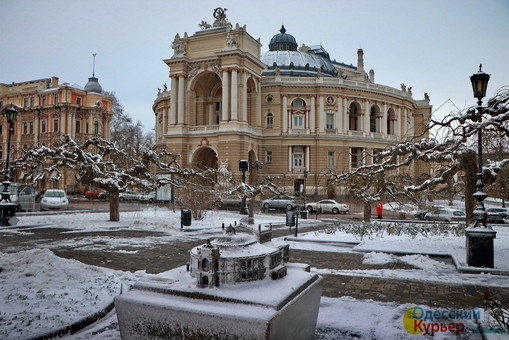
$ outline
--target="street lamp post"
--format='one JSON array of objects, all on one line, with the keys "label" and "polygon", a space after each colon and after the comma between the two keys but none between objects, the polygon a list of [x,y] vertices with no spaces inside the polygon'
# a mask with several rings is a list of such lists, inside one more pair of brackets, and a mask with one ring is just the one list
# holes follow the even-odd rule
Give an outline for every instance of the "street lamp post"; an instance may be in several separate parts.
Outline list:
[{"label": "street lamp post", "polygon": [[[246,181],[246,177],[245,173],[249,170],[249,162],[246,160],[239,160],[239,169],[242,173],[242,183],[246,184],[245,183]],[[247,196],[243,195],[241,203],[240,212],[242,214],[248,214],[247,203],[246,197]]]},{"label": "street lamp post", "polygon": [[[477,156],[478,166],[476,187],[477,185],[477,191],[474,195],[476,202],[476,206],[474,210],[474,222],[466,229],[467,245],[467,265],[477,267],[485,267],[494,268],[494,252],[493,241],[496,236],[496,232],[487,224],[487,215],[483,200],[487,199],[487,194],[483,192],[483,167],[482,162],[483,158],[482,143],[482,127],[478,128],[478,145]],[[478,99],[477,114],[476,120],[481,124],[483,111],[482,104],[482,100],[485,96],[490,75],[482,72],[480,64],[478,73],[473,74],[470,78],[473,87],[474,97]]]},{"label": "street lamp post", "polygon": [[4,175],[3,190],[1,195],[0,204],[0,221],[2,226],[12,225],[17,223],[10,218],[14,217],[17,204],[11,202],[10,195],[11,176],[10,163],[11,139],[12,135],[14,131],[14,123],[16,119],[18,112],[12,104],[4,110],[5,112],[6,118],[9,125],[8,132],[8,138],[6,160],[6,165],[4,171]]},{"label": "street lamp post", "polygon": [[308,170],[305,168],[303,172],[304,178],[304,184],[303,193],[304,205],[304,209],[306,206],[306,183],[308,174]]}]

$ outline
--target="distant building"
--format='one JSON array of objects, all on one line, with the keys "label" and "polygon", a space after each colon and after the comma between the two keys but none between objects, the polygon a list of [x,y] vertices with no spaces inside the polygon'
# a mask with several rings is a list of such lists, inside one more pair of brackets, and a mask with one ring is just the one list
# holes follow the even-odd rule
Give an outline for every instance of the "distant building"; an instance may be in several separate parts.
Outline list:
[{"label": "distant building", "polygon": [[[250,164],[263,164],[261,169],[251,168],[249,180],[254,181],[257,175],[282,177],[280,182],[289,192],[303,184],[304,169],[308,171],[306,192],[325,194],[326,180],[322,175],[328,171],[343,173],[367,163],[377,162],[376,157],[362,157],[365,152],[375,155],[380,150],[422,132],[429,120],[432,110],[428,95],[418,100],[413,98],[412,88],[402,84],[400,90],[375,83],[373,70],[365,71],[362,48],[357,51],[357,66],[334,61],[322,46],[298,45],[297,40],[283,28],[269,41],[269,51],[262,56],[260,39],[256,40],[246,31],[246,26],[231,25],[224,14],[215,10],[215,24],[201,23],[202,29],[190,36],[177,34],[173,43],[174,55],[164,61],[170,68],[171,87],[160,91],[154,103],[156,146],[181,155],[181,164],[186,167],[207,167],[217,169],[222,162],[228,162],[230,172],[238,175],[238,160],[248,160]],[[424,163],[410,165],[401,170],[411,175],[418,175],[429,172]]]},{"label": "distant building", "polygon": [[[15,123],[14,133],[11,140],[12,154],[14,158],[21,149],[26,149],[50,145],[60,140],[62,135],[66,134],[78,139],[85,139],[96,136],[110,140],[110,125],[112,117],[112,99],[104,95],[97,78],[92,76],[84,88],[75,84],[71,85],[67,83],[59,84],[59,78],[55,77],[10,84],[0,83],[0,106],[2,111],[11,104],[17,105],[20,109]],[[45,179],[39,183],[39,189],[58,188],[73,192],[79,189],[80,184],[69,176],[65,176],[62,180],[53,182]],[[8,132],[8,124],[3,114],[0,118],[0,159],[5,162]],[[14,181],[18,181],[19,173],[14,175]]]}]

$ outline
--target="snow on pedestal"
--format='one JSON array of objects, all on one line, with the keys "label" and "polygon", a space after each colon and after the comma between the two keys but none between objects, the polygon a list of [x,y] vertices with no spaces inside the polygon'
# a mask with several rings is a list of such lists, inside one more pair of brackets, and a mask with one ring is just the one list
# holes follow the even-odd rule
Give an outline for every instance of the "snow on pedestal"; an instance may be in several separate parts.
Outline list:
[{"label": "snow on pedestal", "polygon": [[[314,337],[322,288],[323,277],[310,273],[308,265],[288,263],[288,246],[275,247],[271,242],[259,243],[259,232],[237,233],[232,228],[225,235],[190,250],[190,264],[152,277],[135,285],[132,290],[116,298],[115,302],[122,339],[167,339],[171,338],[188,339],[308,339]],[[250,228],[241,227],[244,231]]]}]

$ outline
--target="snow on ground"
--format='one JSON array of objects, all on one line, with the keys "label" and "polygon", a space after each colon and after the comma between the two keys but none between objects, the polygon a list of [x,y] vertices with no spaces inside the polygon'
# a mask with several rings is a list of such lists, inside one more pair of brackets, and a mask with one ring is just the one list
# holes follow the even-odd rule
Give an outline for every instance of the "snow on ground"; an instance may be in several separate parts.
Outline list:
[{"label": "snow on ground", "polygon": [[11,254],[0,252],[0,339],[19,339],[28,338],[43,334],[76,322],[108,306],[111,302],[113,297],[120,293],[121,281],[117,276],[107,273],[102,269],[85,265],[78,261],[65,259],[56,256],[49,250],[34,249]]},{"label": "snow on ground", "polygon": [[[58,258],[50,251],[41,249],[12,253],[0,253],[0,339],[13,339],[43,333],[83,317],[105,307],[118,292],[120,280],[128,285],[147,274],[143,272],[130,273],[89,266],[76,261]],[[484,274],[458,274],[453,266],[421,254],[454,254],[460,261],[464,261],[465,251],[465,238],[453,236],[418,236],[414,238],[404,235],[386,235],[361,240],[350,233],[329,232],[311,232],[299,234],[298,239],[318,242],[299,242],[276,239],[274,243],[287,242],[292,248],[319,251],[364,251],[366,264],[380,264],[400,261],[411,264],[421,269],[411,270],[343,270],[339,271],[323,268],[313,270],[317,273],[381,277],[460,284],[468,283],[492,286],[509,286],[509,277]],[[0,235],[17,232],[30,233],[30,228],[54,227],[67,229],[69,233],[126,230],[138,230],[160,232],[168,239],[185,240],[210,237],[211,233],[220,232],[222,223],[229,225],[243,217],[237,213],[225,212],[209,212],[203,221],[193,221],[191,231],[183,232],[180,228],[180,213],[162,208],[151,208],[143,211],[121,213],[121,222],[109,222],[107,213],[80,213],[45,216],[27,215],[20,219],[19,229],[0,229]],[[410,306],[356,299],[345,297],[338,299],[322,297],[318,320],[317,333],[319,339],[352,338],[373,339],[415,338],[407,333],[402,326],[402,315]],[[68,339],[120,339],[115,313],[111,313],[108,317]],[[495,256],[497,268],[509,270],[509,228],[495,227],[497,234],[495,241]],[[255,224],[284,224],[285,216],[256,214]],[[100,238],[112,252],[133,239],[106,239]],[[156,240],[149,237],[139,239],[135,245],[129,243],[131,248],[147,246]],[[94,249],[95,237],[83,238]],[[394,252],[406,252],[413,255],[402,256],[390,255]],[[357,242],[348,247],[337,242]],[[307,220],[308,225],[317,221]]]}]

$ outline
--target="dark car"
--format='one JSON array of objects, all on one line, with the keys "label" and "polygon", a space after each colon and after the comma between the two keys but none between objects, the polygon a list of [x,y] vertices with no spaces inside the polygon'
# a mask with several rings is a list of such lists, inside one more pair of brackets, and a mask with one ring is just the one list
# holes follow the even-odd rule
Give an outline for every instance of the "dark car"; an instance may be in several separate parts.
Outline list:
[{"label": "dark car", "polygon": [[98,196],[98,199],[101,200],[108,200],[109,198],[109,193],[106,191],[101,191]]},{"label": "dark car", "polygon": [[491,224],[493,224],[504,223],[504,219],[502,217],[499,213],[487,211],[487,222]]}]

